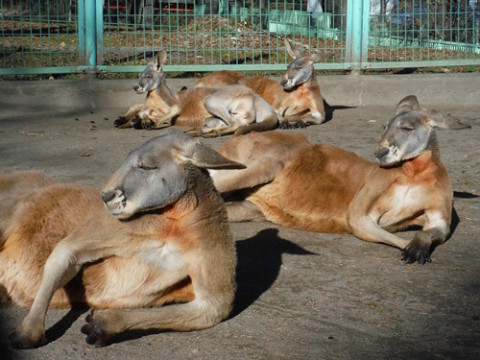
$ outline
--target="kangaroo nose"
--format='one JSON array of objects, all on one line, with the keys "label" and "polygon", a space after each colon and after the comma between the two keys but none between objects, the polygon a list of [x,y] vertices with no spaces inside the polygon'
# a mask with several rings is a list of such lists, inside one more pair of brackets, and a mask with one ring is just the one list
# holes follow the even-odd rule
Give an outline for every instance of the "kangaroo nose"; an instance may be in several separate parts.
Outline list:
[{"label": "kangaroo nose", "polygon": [[133,88],[136,93],[140,94],[144,92],[144,88],[143,87],[139,85],[135,85]]},{"label": "kangaroo nose", "polygon": [[101,196],[104,202],[107,203],[113,199],[115,197],[116,193],[114,190],[110,190],[106,191],[102,191],[101,193]]},{"label": "kangaroo nose", "polygon": [[374,152],[375,157],[378,159],[380,159],[387,155],[389,151],[390,150],[386,147],[380,145],[378,146],[377,146]]}]

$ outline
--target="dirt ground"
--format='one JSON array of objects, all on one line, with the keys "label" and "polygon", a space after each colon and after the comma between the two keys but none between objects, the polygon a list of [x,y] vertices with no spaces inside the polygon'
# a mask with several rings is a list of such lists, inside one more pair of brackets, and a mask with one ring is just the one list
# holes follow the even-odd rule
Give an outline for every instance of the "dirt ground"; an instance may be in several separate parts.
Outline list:
[{"label": "dirt ground", "polygon": [[[447,110],[472,125],[472,129],[456,131],[437,131],[443,160],[447,165],[455,193],[456,226],[449,241],[434,251],[431,263],[406,265],[401,262],[399,249],[362,242],[350,235],[311,233],[282,228],[269,223],[232,224],[232,230],[237,241],[238,259],[238,291],[234,311],[229,319],[211,329],[185,333],[173,332],[132,334],[104,348],[95,348],[86,343],[80,331],[86,316],[86,312],[50,310],[47,316],[48,344],[38,349],[20,351],[9,348],[8,335],[20,322],[28,310],[13,307],[0,309],[0,359],[9,359],[235,359],[480,359],[480,264],[479,260],[480,170],[480,106]],[[130,149],[157,135],[158,131],[114,129],[113,121],[126,107],[120,102],[116,108],[78,111],[65,108],[3,106],[0,115],[0,172],[27,169],[41,169],[58,181],[100,186],[117,167]],[[392,116],[394,106],[399,99],[392,99],[383,106],[366,106],[335,110],[331,122],[295,131],[305,134],[311,141],[335,144],[373,160],[373,148],[381,133],[384,122]],[[227,138],[202,140],[217,149]],[[402,236],[410,239],[412,232],[405,232]]]}]

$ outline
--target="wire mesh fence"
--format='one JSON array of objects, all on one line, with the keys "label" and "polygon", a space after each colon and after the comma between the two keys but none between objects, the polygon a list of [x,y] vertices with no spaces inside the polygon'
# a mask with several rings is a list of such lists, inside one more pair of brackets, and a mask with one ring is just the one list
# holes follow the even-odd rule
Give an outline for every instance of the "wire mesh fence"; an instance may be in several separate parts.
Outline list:
[{"label": "wire mesh fence", "polygon": [[332,28],[331,18],[333,14],[321,13],[314,15],[307,11],[306,2],[269,1],[248,2],[244,1],[210,1],[206,2],[181,0],[177,2],[170,1],[165,3],[152,2],[152,6],[147,6],[147,2],[142,2],[140,7],[123,8],[125,12],[120,12],[117,7],[107,10],[107,17],[112,20],[104,28],[104,65],[118,65],[128,63],[144,63],[145,58],[162,48],[170,50],[172,64],[201,66],[252,65],[256,68],[271,68],[278,64],[284,65],[286,60],[283,37],[288,36],[302,43],[305,48],[314,49],[325,54],[325,62],[331,61],[335,49],[340,54],[346,45],[337,41],[341,36],[340,31]]},{"label": "wire mesh fence", "polygon": [[480,17],[480,1],[387,1],[389,2],[372,0],[370,23],[370,34],[369,38],[370,52],[368,60],[375,63],[396,62],[421,62],[442,61],[446,65],[453,65],[458,64],[460,60],[478,60],[480,52],[480,39],[479,35]]},{"label": "wire mesh fence", "polygon": [[170,51],[170,71],[210,71],[232,67],[238,70],[283,70],[288,60],[283,39],[287,37],[306,51],[317,51],[322,57],[316,68],[328,70],[342,70],[429,66],[480,65],[480,0],[302,0],[102,0],[0,0],[0,74],[63,73],[88,71],[93,72],[137,72],[160,48]]},{"label": "wire mesh fence", "polygon": [[65,0],[51,1],[1,0],[0,5],[0,68],[23,68],[29,67],[33,68],[76,65],[78,61],[78,22],[72,11],[71,1]]}]

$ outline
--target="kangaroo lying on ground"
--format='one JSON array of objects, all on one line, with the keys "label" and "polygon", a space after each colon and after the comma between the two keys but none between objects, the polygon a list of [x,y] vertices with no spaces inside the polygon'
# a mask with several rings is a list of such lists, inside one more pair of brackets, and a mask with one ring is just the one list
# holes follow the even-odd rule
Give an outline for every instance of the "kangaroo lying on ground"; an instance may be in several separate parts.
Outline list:
[{"label": "kangaroo lying on ground", "polygon": [[170,89],[166,83],[165,74],[162,69],[168,53],[164,50],[156,56],[155,61],[148,64],[146,68],[139,76],[138,83],[134,88],[137,93],[148,92],[144,103],[135,105],[129,108],[126,114],[117,119],[114,123],[115,127],[123,128],[136,127],[134,128],[157,129],[174,125],[200,128],[194,132],[204,136],[216,136],[234,133],[238,135],[253,131],[261,131],[275,129],[278,125],[277,117],[270,104],[249,88],[243,85],[225,86],[220,89],[201,87],[182,90],[178,93]]},{"label": "kangaroo lying on ground", "polygon": [[[445,122],[436,123],[430,112],[417,110],[418,104],[416,97],[410,96],[400,102],[395,117],[387,123],[385,130],[375,152],[379,165],[335,146],[323,144],[310,144],[302,135],[277,132],[255,133],[232,139],[223,146],[221,153],[226,157],[247,165],[245,170],[211,171],[214,184],[227,200],[228,219],[235,222],[265,220],[284,226],[309,231],[343,233],[352,233],[361,240],[387,244],[402,249],[402,259],[409,264],[416,261],[422,264],[429,260],[432,247],[444,242],[449,234],[452,208],[453,192],[445,167],[440,158],[434,127],[439,126],[448,128],[456,125]],[[423,228],[416,233],[411,241],[405,240],[392,233],[415,225]]]},{"label": "kangaroo lying on ground", "polygon": [[203,77],[196,81],[195,87],[217,88],[230,85],[234,85],[239,84],[241,80],[245,78],[244,74],[235,71],[227,70],[221,70],[208,75]]},{"label": "kangaroo lying on ground", "polygon": [[[224,158],[220,154],[183,133],[168,131],[132,151],[100,193],[96,189],[69,184],[54,184],[42,174],[34,172],[23,172],[0,176],[1,199],[20,192],[15,183],[37,183],[37,188],[31,189],[27,186],[23,189],[29,195],[20,197],[19,202],[7,209],[13,214],[6,227],[1,229],[0,256],[0,281],[10,301],[21,306],[32,306],[29,313],[10,338],[14,347],[27,348],[40,346],[45,343],[45,319],[48,307],[64,308],[80,304],[97,309],[87,317],[88,324],[81,330],[87,334],[87,342],[102,346],[113,336],[127,330],[144,329],[158,329],[186,331],[211,327],[227,317],[232,307],[235,291],[236,252],[222,198],[215,189],[206,168],[242,168],[243,166]],[[167,303],[182,303],[165,307],[159,307]]]},{"label": "kangaroo lying on ground", "polygon": [[281,128],[302,127],[313,124],[321,124],[326,121],[324,102],[315,74],[314,63],[320,60],[320,55],[314,54],[302,55],[295,45],[285,38],[286,50],[293,59],[280,82],[260,76],[250,77],[245,77],[241,74],[231,71],[221,71],[210,74],[197,81],[195,86],[201,88],[205,86],[218,87],[237,82],[239,84],[246,85],[264,98],[273,108],[277,116]]}]

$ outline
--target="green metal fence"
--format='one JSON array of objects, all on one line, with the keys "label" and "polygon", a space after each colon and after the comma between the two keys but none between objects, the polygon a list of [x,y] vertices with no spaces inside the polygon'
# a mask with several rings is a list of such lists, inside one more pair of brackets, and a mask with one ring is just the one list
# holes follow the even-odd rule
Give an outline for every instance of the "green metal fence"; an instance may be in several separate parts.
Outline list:
[{"label": "green metal fence", "polygon": [[430,66],[480,65],[480,0],[305,0],[301,1],[273,0],[22,0],[0,0],[0,75],[31,74],[122,72],[139,72],[155,52],[164,48],[170,51],[169,71],[212,71],[221,69],[252,70],[283,70],[289,60],[284,47],[284,37],[288,37],[307,51],[316,51],[324,56],[316,68],[327,70],[352,70]]}]

